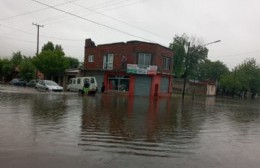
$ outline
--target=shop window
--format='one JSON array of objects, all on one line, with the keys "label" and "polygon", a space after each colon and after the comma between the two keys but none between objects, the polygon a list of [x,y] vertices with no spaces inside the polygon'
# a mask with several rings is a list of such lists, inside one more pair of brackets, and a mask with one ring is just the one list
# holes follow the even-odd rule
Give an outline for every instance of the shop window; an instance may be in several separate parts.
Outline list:
[{"label": "shop window", "polygon": [[110,90],[123,91],[128,91],[129,89],[129,77],[127,76],[111,76],[107,79],[109,79],[108,89]]}]

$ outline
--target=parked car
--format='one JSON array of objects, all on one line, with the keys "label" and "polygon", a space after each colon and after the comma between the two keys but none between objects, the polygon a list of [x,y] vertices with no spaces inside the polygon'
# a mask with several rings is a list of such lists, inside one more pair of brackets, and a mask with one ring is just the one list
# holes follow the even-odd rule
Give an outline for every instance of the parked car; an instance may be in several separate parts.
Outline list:
[{"label": "parked car", "polygon": [[91,76],[87,77],[81,77],[71,78],[67,87],[67,89],[68,91],[81,92],[83,91],[83,87],[86,80],[90,81],[89,82],[89,88],[88,93],[91,94],[95,94],[97,91],[97,82],[95,77]]},{"label": "parked car", "polygon": [[37,79],[33,79],[35,80],[30,80],[27,84],[28,87],[36,87],[36,83],[37,84],[39,80]]},{"label": "parked car", "polygon": [[24,86],[25,88],[26,84],[26,81],[16,78],[12,79],[9,83],[12,85],[17,86]]},{"label": "parked car", "polygon": [[61,92],[63,91],[63,87],[59,86],[56,82],[49,80],[39,80],[39,81],[36,85],[36,89],[40,91],[50,91],[57,92]]}]

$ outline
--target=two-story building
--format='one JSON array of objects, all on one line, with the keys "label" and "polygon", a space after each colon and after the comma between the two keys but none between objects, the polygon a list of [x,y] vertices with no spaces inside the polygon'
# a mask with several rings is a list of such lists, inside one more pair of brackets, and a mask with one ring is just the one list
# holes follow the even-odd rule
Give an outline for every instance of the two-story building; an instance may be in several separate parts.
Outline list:
[{"label": "two-story building", "polygon": [[103,81],[104,83],[106,93],[115,92],[125,94],[130,96],[134,95],[139,96],[170,96],[172,92],[172,66],[173,56],[174,54],[172,50],[158,44],[138,41],[132,41],[99,45],[96,46],[94,42],[90,39],[86,39],[85,42],[84,75],[92,75],[96,77],[99,89],[101,88]]}]

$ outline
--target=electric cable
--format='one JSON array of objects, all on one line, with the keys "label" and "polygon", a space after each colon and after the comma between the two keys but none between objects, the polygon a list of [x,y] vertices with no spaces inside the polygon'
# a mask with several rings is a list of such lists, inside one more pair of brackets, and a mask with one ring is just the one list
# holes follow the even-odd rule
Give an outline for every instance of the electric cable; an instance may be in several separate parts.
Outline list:
[{"label": "electric cable", "polygon": [[134,37],[145,40],[151,42],[152,42],[154,41],[138,36],[135,35],[121,30],[107,25],[91,20],[80,16],[67,11],[63,10],[47,4],[45,3],[40,2],[36,0],[31,0],[37,3],[41,4],[48,7],[61,12],[66,13],[80,19],[93,23],[97,25],[105,27],[115,31],[117,31],[124,34]]}]

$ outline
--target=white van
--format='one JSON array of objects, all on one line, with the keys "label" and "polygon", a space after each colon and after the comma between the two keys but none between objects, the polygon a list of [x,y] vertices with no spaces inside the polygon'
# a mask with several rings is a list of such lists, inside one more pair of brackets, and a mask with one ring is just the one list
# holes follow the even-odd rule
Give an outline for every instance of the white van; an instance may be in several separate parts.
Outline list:
[{"label": "white van", "polygon": [[95,77],[91,76],[87,77],[81,77],[71,78],[69,81],[69,85],[68,83],[67,89],[68,91],[81,92],[83,91],[83,87],[86,80],[88,80],[90,84],[89,90],[88,93],[91,94],[95,94],[97,91],[97,82]]}]

